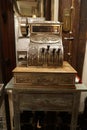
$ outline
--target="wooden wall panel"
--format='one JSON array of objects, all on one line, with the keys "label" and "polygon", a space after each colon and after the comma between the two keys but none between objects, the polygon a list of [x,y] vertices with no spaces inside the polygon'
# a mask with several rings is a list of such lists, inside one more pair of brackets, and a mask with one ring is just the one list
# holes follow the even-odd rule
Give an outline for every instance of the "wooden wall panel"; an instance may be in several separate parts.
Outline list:
[{"label": "wooden wall panel", "polygon": [[0,29],[1,33],[1,37],[2,39],[1,43],[2,49],[1,47],[2,51],[2,55],[3,63],[2,62],[3,70],[3,83],[5,84],[11,79],[12,75],[12,71],[13,69],[16,65],[15,49],[15,40],[14,25],[14,18],[13,5],[12,0],[3,0],[1,1],[0,2],[0,17],[1,31]]},{"label": "wooden wall panel", "polygon": [[[70,37],[70,33],[68,32],[64,32],[63,30],[63,38],[64,52],[64,60],[67,60],[76,70],[77,68],[77,57],[78,59],[77,54],[78,46],[79,42],[78,44],[79,40],[79,29],[80,15],[80,7],[81,1],[77,0],[73,0],[73,5],[74,7],[72,11],[73,11],[72,14],[71,18],[72,17],[71,21],[72,19],[72,26],[71,30],[72,32],[71,37],[72,37],[75,39],[71,41],[71,56],[70,56],[67,54],[69,50],[69,46],[70,44],[69,40],[65,40],[64,38],[66,37]],[[72,0],[59,0],[59,21],[63,22],[63,11],[65,8],[70,9],[72,5]]]},{"label": "wooden wall panel", "polygon": [[77,54],[77,70],[79,73],[80,77],[82,77],[83,66],[84,60],[85,50],[86,46],[86,42],[87,38],[86,39],[87,29],[87,0],[82,0],[81,2],[80,17],[80,23],[79,36],[79,40],[78,44],[79,42],[78,46],[77,51],[78,49]]},{"label": "wooden wall panel", "polygon": [[3,81],[2,68],[2,61],[3,63],[2,58],[2,48],[1,43],[2,43],[1,30],[1,23],[0,26],[0,83],[4,82]]},{"label": "wooden wall panel", "polygon": [[44,16],[46,20],[51,20],[51,0],[44,0]]}]

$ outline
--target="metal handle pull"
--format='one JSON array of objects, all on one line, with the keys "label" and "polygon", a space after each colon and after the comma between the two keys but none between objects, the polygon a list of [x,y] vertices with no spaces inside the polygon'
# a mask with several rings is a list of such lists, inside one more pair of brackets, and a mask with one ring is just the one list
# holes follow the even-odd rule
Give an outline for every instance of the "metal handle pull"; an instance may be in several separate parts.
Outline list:
[{"label": "metal handle pull", "polygon": [[64,40],[74,40],[74,37],[64,37]]}]

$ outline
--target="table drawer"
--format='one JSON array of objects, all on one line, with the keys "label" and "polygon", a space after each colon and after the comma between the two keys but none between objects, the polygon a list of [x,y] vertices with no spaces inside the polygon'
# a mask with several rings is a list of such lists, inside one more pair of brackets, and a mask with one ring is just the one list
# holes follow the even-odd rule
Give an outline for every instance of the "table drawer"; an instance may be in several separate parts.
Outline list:
[{"label": "table drawer", "polygon": [[20,94],[19,97],[19,101],[20,107],[21,109],[25,109],[36,110],[34,111],[39,110],[45,110],[43,111],[47,110],[45,111],[50,110],[54,111],[57,110],[64,110],[66,111],[72,108],[73,100],[73,94],[64,94],[58,93],[60,94]]}]

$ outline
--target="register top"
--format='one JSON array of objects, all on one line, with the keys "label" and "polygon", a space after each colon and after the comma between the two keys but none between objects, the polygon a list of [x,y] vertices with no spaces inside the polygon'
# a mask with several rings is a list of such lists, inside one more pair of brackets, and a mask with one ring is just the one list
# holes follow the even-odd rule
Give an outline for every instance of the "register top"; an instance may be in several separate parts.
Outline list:
[{"label": "register top", "polygon": [[41,73],[39,72],[44,73],[77,73],[77,72],[68,62],[64,61],[63,64],[63,66],[61,67],[48,67],[50,68],[46,67],[42,67],[44,68],[35,66],[23,67],[16,67],[13,71],[13,73],[18,73],[16,72],[21,73],[27,72],[25,73],[29,72],[27,73],[31,72],[29,73],[33,72],[31,73],[35,72],[33,73],[37,72],[35,73]]}]

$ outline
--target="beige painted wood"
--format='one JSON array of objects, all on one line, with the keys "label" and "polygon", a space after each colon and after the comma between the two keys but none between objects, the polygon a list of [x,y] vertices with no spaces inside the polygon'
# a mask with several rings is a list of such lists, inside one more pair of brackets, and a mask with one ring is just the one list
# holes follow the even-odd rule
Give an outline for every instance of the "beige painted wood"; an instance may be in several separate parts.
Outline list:
[{"label": "beige painted wood", "polygon": [[68,62],[64,61],[63,64],[63,66],[61,67],[53,67],[55,68],[51,67],[48,68],[46,67],[41,68],[43,67],[16,67],[13,71],[13,73],[22,73],[26,72],[27,73],[31,72],[40,73],[40,72],[43,73],[78,73],[76,71]]}]

